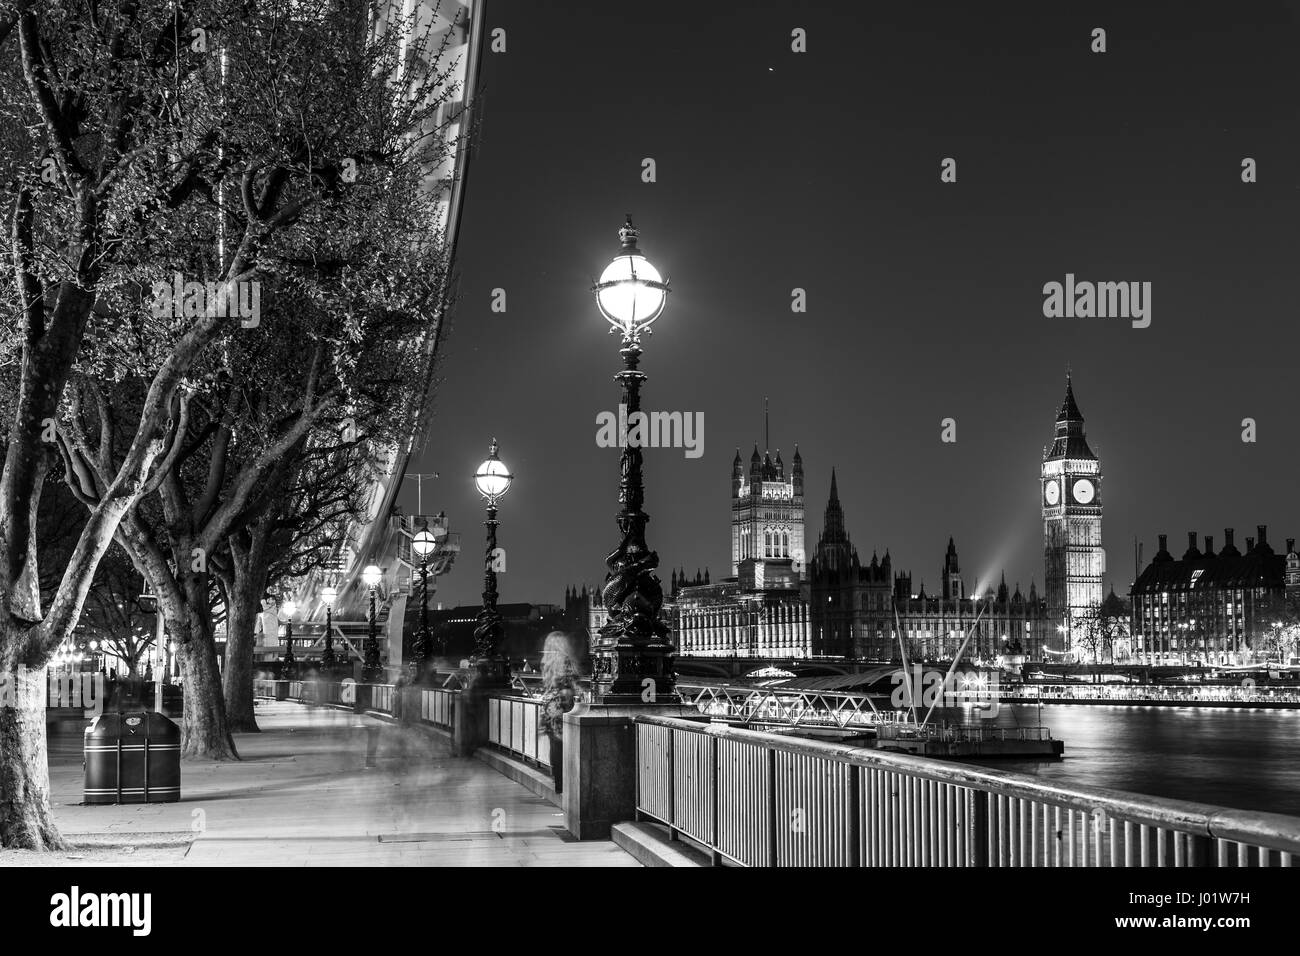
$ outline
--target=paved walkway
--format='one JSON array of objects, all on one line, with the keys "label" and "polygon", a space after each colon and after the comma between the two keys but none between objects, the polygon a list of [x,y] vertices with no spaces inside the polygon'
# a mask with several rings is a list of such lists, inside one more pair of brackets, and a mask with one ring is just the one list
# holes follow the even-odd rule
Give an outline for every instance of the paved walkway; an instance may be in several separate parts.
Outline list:
[{"label": "paved walkway", "polygon": [[[238,735],[241,762],[183,762],[181,803],[116,806],[82,806],[81,740],[66,736],[51,738],[51,781],[56,822],[76,848],[68,862],[155,865],[230,865],[637,866],[634,859],[610,842],[576,842],[566,833],[560,809],[475,759],[452,757],[442,737],[329,708],[311,708],[293,703],[258,702],[257,714],[262,733]],[[30,855],[2,854],[2,863],[36,862]]]}]

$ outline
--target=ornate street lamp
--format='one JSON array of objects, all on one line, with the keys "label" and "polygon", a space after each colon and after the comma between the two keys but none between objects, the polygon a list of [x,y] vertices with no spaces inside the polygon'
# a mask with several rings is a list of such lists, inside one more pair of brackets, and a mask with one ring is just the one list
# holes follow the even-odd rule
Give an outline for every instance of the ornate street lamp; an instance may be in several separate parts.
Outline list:
[{"label": "ornate street lamp", "polygon": [[293,625],[292,616],[297,610],[295,602],[291,598],[287,598],[282,602],[281,611],[285,618],[286,650],[283,660],[282,673],[282,679],[291,680],[295,677],[296,661],[293,651]]},{"label": "ornate street lamp", "polygon": [[496,575],[497,549],[497,503],[510,487],[513,476],[498,456],[498,444],[495,438],[491,441],[489,457],[481,463],[474,476],[475,487],[487,501],[485,571],[482,609],[477,616],[474,634],[476,649],[475,666],[482,684],[494,686],[503,685],[509,682],[509,661],[496,655],[505,631],[496,606],[498,596]]},{"label": "ornate street lamp", "polygon": [[368,636],[366,641],[363,667],[361,672],[362,682],[375,683],[382,681],[383,673],[377,636],[377,611],[376,607],[377,587],[382,577],[382,571],[377,565],[369,565],[362,571],[362,580],[369,590]]},{"label": "ornate street lamp", "polygon": [[337,599],[338,593],[337,588],[333,586],[327,586],[322,589],[321,596],[326,609],[326,625],[323,652],[321,659],[321,669],[326,676],[330,676],[337,663],[333,647],[332,630],[332,608]]},{"label": "ornate street lamp", "polygon": [[415,678],[417,682],[423,680],[428,659],[431,655],[428,627],[428,557],[437,547],[437,537],[426,527],[414,535],[412,541],[412,549],[420,559],[421,585],[420,631],[413,652],[413,663],[415,670]]},{"label": "ornate street lamp", "polygon": [[[609,616],[595,643],[594,674],[596,700],[607,703],[641,703],[674,699],[673,650],[667,626],[660,617],[663,600],[662,584],[654,572],[659,563],[657,553],[649,549],[646,540],[641,448],[632,442],[630,429],[621,453],[620,505],[617,523],[623,537],[618,548],[605,559],[608,569],[602,594]],[[601,313],[611,325],[611,334],[620,333],[624,369],[614,377],[622,387],[622,401],[628,420],[640,410],[640,388],[646,377],[638,368],[642,351],[641,336],[663,312],[669,285],[637,248],[638,233],[629,217],[620,232],[621,252],[605,269],[593,289]]]}]

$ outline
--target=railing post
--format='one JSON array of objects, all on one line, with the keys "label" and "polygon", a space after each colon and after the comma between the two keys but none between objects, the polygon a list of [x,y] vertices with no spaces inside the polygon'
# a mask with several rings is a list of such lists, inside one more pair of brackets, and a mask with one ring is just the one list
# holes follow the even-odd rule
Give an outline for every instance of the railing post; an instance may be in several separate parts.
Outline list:
[{"label": "railing post", "polygon": [[[665,757],[667,770],[666,775],[667,791],[666,795],[669,837],[670,842],[678,840],[678,834],[674,824],[676,811],[675,800],[675,781],[676,777],[675,758],[675,749],[676,730],[660,728],[666,739],[666,752]],[[640,757],[638,752],[638,762]]]},{"label": "railing post", "polygon": [[719,768],[719,738],[710,734],[709,739],[709,763],[708,798],[711,808],[710,821],[710,858],[713,866],[720,866],[723,861],[718,847],[720,842],[720,814],[721,808],[720,789],[718,784]]},{"label": "railing post", "polygon": [[860,799],[860,769],[851,765],[846,768],[848,779],[848,808],[847,827],[848,851],[847,866],[858,867],[862,865],[861,856],[860,824],[861,816]]},{"label": "railing post", "polygon": [[768,812],[769,844],[767,866],[772,867],[777,867],[777,837],[778,829],[777,810],[776,749],[767,749]]},{"label": "railing post", "polygon": [[973,867],[989,867],[989,801],[993,798],[991,793],[968,788],[967,793],[969,815],[968,846],[969,865]]},{"label": "railing post", "polygon": [[1187,840],[1187,867],[1215,867],[1217,862],[1211,837],[1188,834]]}]

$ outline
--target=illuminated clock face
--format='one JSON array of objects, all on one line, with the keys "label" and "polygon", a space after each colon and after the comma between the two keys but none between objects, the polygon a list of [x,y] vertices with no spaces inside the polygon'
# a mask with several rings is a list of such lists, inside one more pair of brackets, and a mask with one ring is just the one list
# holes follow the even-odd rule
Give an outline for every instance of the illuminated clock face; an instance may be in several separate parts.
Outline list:
[{"label": "illuminated clock face", "polygon": [[1045,487],[1045,499],[1047,504],[1053,506],[1059,502],[1060,494],[1060,484],[1055,480],[1050,480]]},{"label": "illuminated clock face", "polygon": [[1089,479],[1081,478],[1074,483],[1073,488],[1073,494],[1076,501],[1081,504],[1090,504],[1095,495],[1095,489],[1093,484]]}]

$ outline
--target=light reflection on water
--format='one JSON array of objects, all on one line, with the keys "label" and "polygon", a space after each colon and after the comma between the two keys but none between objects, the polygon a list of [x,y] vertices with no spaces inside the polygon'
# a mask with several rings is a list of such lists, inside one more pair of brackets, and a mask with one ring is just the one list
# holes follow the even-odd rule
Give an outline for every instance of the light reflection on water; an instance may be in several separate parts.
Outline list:
[{"label": "light reflection on water", "polygon": [[[1229,709],[1060,705],[1042,705],[1042,722],[1066,746],[1062,761],[998,760],[981,761],[981,765],[1035,775],[1040,779],[1115,789],[1223,806],[1300,815],[1300,710],[1261,711]],[[1003,705],[991,724],[1007,727],[1038,725],[1038,707],[1031,705]],[[954,722],[963,720],[959,711],[945,710],[942,717]]]}]

